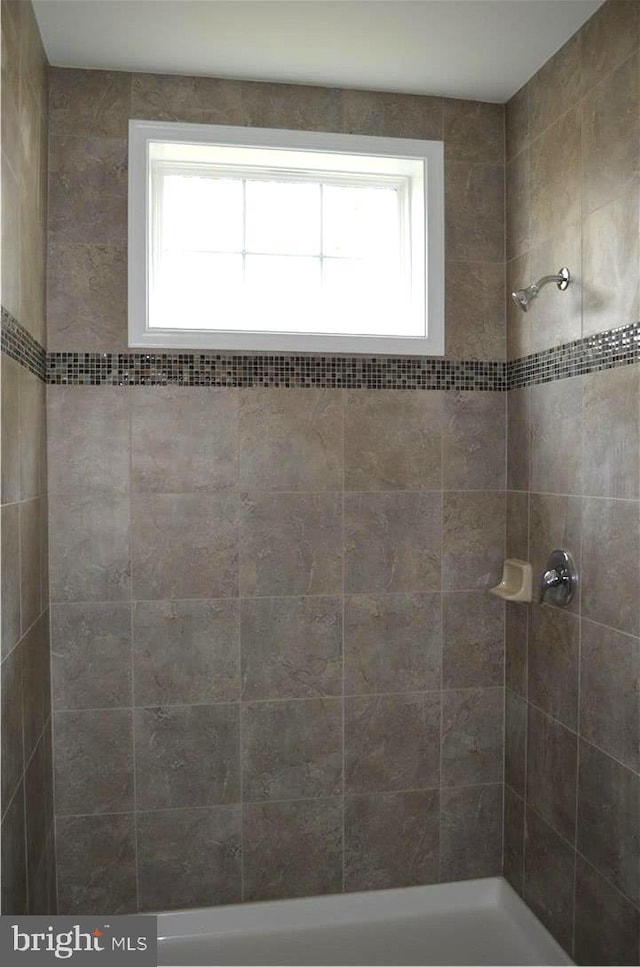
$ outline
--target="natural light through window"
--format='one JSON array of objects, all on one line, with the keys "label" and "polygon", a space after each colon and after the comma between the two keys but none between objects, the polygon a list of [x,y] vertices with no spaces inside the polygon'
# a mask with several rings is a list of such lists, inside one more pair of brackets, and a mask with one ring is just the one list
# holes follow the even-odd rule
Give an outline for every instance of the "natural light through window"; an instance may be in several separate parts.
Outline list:
[{"label": "natural light through window", "polygon": [[[167,124],[159,131],[149,122],[131,122],[130,227],[130,343],[140,345],[325,352],[441,352],[437,317],[441,312],[439,252],[427,251],[442,241],[437,199],[428,205],[428,182],[442,182],[437,160],[425,161],[424,142],[389,141],[385,139]],[[390,148],[413,146],[413,153],[390,154]]]}]

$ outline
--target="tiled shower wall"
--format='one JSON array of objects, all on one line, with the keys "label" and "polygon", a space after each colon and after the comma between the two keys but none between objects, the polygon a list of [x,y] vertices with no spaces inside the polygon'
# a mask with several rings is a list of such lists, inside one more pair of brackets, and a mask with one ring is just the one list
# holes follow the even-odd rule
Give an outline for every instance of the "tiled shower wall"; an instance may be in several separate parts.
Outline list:
[{"label": "tiled shower wall", "polygon": [[[47,505],[44,365],[38,374],[15,358],[15,345],[6,344],[3,317],[2,370],[2,448],[1,459],[2,601],[1,727],[2,741],[2,874],[1,913],[45,914],[55,911],[55,870],[54,866],[47,554]],[[2,53],[2,125],[0,134],[2,173],[2,306],[31,335],[32,357],[44,356],[45,312],[47,118],[47,66],[30,4],[3,0],[1,11]]]},{"label": "tiled shower wall", "polygon": [[[569,608],[510,605],[507,612],[505,874],[561,943],[582,964],[638,964],[640,885],[640,478],[639,456],[640,370],[637,364],[510,391],[509,395],[508,551],[531,560],[538,575],[552,547],[570,549],[580,569],[581,589]],[[567,264],[576,278],[565,294],[546,288],[528,315],[510,308],[508,350],[515,357],[638,320],[638,251],[640,144],[639,3],[609,1],[507,105],[507,278],[515,284],[524,284]]]},{"label": "tiled shower wall", "polygon": [[[502,859],[503,609],[484,589],[499,578],[505,531],[505,394],[493,392],[60,385],[48,387],[53,684],[60,912],[118,912],[413,884],[500,873]],[[56,70],[51,72],[49,346],[54,352],[126,352],[126,141],[128,117],[303,128],[422,138],[444,138],[446,158],[448,356],[453,359],[504,359],[503,109],[499,106],[428,98],[189,78]]]}]

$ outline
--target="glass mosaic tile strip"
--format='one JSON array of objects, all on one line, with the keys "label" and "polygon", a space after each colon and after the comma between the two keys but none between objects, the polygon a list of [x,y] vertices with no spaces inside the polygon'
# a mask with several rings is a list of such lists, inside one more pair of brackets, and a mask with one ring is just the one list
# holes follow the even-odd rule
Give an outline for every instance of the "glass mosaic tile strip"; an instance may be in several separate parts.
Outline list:
[{"label": "glass mosaic tile strip", "polygon": [[42,380],[46,381],[47,355],[45,350],[40,344],[3,306],[1,312],[0,345],[2,352],[16,361]]},{"label": "glass mosaic tile strip", "polygon": [[545,350],[506,363],[506,381],[508,389],[515,389],[631,364],[640,361],[640,321],[623,327],[586,337],[560,346]]},{"label": "glass mosaic tile strip", "polygon": [[6,309],[2,308],[1,350],[47,383],[63,385],[162,385],[250,387],[501,391],[520,388],[640,362],[640,321],[510,361],[448,360],[430,357],[384,357],[303,355],[237,355],[218,353],[48,353]]},{"label": "glass mosaic tile strip", "polygon": [[236,355],[188,353],[129,354],[55,353],[48,357],[48,382],[53,384],[168,385],[200,386],[395,389],[434,390],[443,389],[502,391],[506,389],[504,362],[455,361],[430,358]]}]

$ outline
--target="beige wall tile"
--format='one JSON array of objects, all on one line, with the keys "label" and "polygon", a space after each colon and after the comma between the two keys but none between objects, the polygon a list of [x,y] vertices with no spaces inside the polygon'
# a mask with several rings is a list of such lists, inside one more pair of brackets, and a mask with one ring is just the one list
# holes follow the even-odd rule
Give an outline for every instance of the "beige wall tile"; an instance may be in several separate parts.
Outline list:
[{"label": "beige wall tile", "polygon": [[445,144],[445,159],[453,161],[466,161],[499,165],[504,163],[504,106],[500,104],[491,104],[477,101],[445,99],[443,103],[444,109],[443,137]]},{"label": "beige wall tile", "polygon": [[590,213],[618,197],[630,189],[637,188],[640,182],[640,118],[638,110],[640,99],[640,78],[638,54],[635,54],[613,71],[585,97],[582,110],[583,136],[583,193],[585,213]]},{"label": "beige wall tile", "polygon": [[241,810],[237,805],[211,808],[167,810],[139,813],[137,819],[137,840],[139,879],[140,909],[152,911],[179,908],[198,907],[240,902],[242,898],[241,847]]},{"label": "beige wall tile", "polygon": [[21,365],[19,372],[20,392],[20,459],[21,499],[29,499],[44,494],[46,490],[46,438],[47,434],[46,421],[46,389],[44,383]]},{"label": "beige wall tile", "polygon": [[0,381],[2,397],[0,410],[1,426],[2,457],[0,463],[2,479],[1,488],[1,503],[11,503],[20,499],[20,400],[19,393],[21,369],[18,363],[3,353],[1,360],[1,372]]},{"label": "beige wall tile", "polygon": [[85,243],[111,243],[126,244],[127,235],[127,141],[123,139],[89,138],[83,136],[67,137],[58,136],[50,138],[50,180],[49,223],[50,241]]},{"label": "beige wall tile", "polygon": [[344,403],[345,443],[345,490],[350,491],[417,491],[441,489],[442,475],[441,445],[442,441],[444,394],[438,391],[422,393],[400,391],[389,393],[372,390],[346,391]]},{"label": "beige wall tile", "polygon": [[640,20],[640,6],[636,0],[607,0],[586,23],[581,31],[582,53],[582,87],[585,92],[599,82],[610,72],[637,50],[639,42]]},{"label": "beige wall tile", "polygon": [[[583,498],[582,611],[586,617],[615,629],[638,636],[640,629],[640,615],[638,607],[638,583],[640,579],[640,511],[638,501]],[[607,580],[612,558],[616,561],[616,581]]]},{"label": "beige wall tile", "polygon": [[235,492],[238,485],[238,394],[234,389],[201,387],[166,386],[162,387],[133,387],[131,391],[131,488],[133,492],[161,494]]},{"label": "beige wall tile", "polygon": [[388,889],[399,886],[438,882],[439,826],[439,794],[436,789],[423,792],[391,793],[368,796],[348,796],[345,800],[345,891],[357,891],[375,889]]},{"label": "beige wall tile", "polygon": [[346,494],[344,505],[345,592],[350,593],[430,591],[439,590],[441,577],[441,499],[439,494],[398,493]]},{"label": "beige wall tile", "polygon": [[393,137],[402,137],[424,139],[441,139],[443,135],[443,99],[439,98],[353,90],[341,91],[342,117],[343,130],[348,133]]},{"label": "beige wall tile", "polygon": [[48,349],[53,352],[126,352],[128,348],[127,288],[127,264],[126,247],[120,243],[96,244],[51,241],[48,253]]},{"label": "beige wall tile", "polygon": [[582,383],[579,376],[546,384],[533,385],[529,390],[530,414],[530,490],[537,493],[580,494],[582,486],[582,451],[581,440],[582,410]]},{"label": "beige wall tile", "polygon": [[531,243],[534,247],[553,236],[567,225],[579,222],[581,211],[580,164],[581,160],[580,130],[580,114],[576,108],[566,113],[530,144],[530,198],[531,210],[530,233]]},{"label": "beige wall tile", "polygon": [[130,539],[129,498],[116,494],[102,494],[98,500],[92,495],[53,496],[49,500],[50,578],[51,598],[53,602],[76,601],[114,601],[131,599],[130,587],[131,571],[129,545]]},{"label": "beige wall tile", "polygon": [[562,114],[577,104],[581,93],[581,37],[575,33],[543,66],[531,79],[528,85],[529,91],[529,133],[532,141],[545,130]]},{"label": "beige wall tile", "polygon": [[2,601],[2,654],[7,655],[20,638],[21,631],[20,592],[20,537],[19,524],[20,510],[18,504],[2,506],[1,515],[2,519],[1,538],[1,568],[0,572]]},{"label": "beige wall tile", "polygon": [[[170,494],[136,495],[131,502],[131,530],[133,595],[136,600],[236,597],[238,593],[238,498],[231,494]],[[129,535],[125,517],[125,532]]]},{"label": "beige wall tile", "polygon": [[242,393],[240,400],[240,486],[249,491],[336,491],[342,488],[343,474],[343,403],[341,390],[292,389],[284,392],[279,389],[258,389]]},{"label": "beige wall tile", "polygon": [[640,299],[638,266],[640,257],[638,235],[639,213],[638,189],[633,189],[621,197],[592,213],[583,221],[583,259],[582,272],[584,299],[583,324],[583,335],[588,335],[631,323],[638,320]]},{"label": "beige wall tile", "polygon": [[244,880],[244,899],[250,901],[338,893],[343,887],[342,859],[343,855],[344,801],[340,796],[326,799],[282,803],[268,802],[247,804],[243,809]]},{"label": "beige wall tile", "polygon": [[629,498],[637,499],[640,495],[640,367],[635,365],[589,374],[583,378],[583,432],[584,494],[595,496]]},{"label": "beige wall tile", "polygon": [[502,263],[469,262],[448,261],[446,265],[445,308],[445,322],[446,356],[455,359],[500,360],[505,356],[505,271]]},{"label": "beige wall tile", "polygon": [[124,387],[97,386],[50,385],[47,390],[49,493],[56,495],[79,495],[128,494],[130,470],[129,431],[129,389]]},{"label": "beige wall tile", "polygon": [[466,492],[450,492],[443,495],[443,558],[442,565],[444,590],[467,590],[494,586],[501,576],[505,542],[505,496],[499,493]]},{"label": "beige wall tile", "polygon": [[293,494],[260,494],[250,495],[244,499],[240,527],[240,593],[244,596],[272,596],[340,593],[342,589],[343,547],[342,540],[342,500],[340,495],[332,493],[310,494]]},{"label": "beige wall tile", "polygon": [[446,258],[451,259],[469,261],[502,262],[504,258],[504,171],[503,166],[449,162],[445,170]]},{"label": "beige wall tile", "polygon": [[510,260],[523,254],[530,248],[530,222],[531,218],[530,191],[530,150],[524,149],[506,166],[506,258]]},{"label": "beige wall tile", "polygon": [[[56,846],[59,868],[58,890],[59,908],[73,915],[97,915],[132,914],[137,910],[135,818],[132,814],[116,815],[60,817],[56,819]],[[96,878],[96,870],[101,872]]]},{"label": "beige wall tile", "polygon": [[50,131],[53,136],[77,136],[81,130],[85,136],[126,138],[128,134],[128,121],[131,114],[130,105],[132,75],[124,72],[54,68],[49,73],[50,95]]},{"label": "beige wall tile", "polygon": [[504,490],[506,469],[506,399],[504,393],[484,392],[448,392],[445,397],[445,425],[443,437],[443,488],[447,490]]},{"label": "beige wall tile", "polygon": [[530,84],[526,84],[505,104],[505,134],[506,156],[507,163],[529,145],[529,110]]}]

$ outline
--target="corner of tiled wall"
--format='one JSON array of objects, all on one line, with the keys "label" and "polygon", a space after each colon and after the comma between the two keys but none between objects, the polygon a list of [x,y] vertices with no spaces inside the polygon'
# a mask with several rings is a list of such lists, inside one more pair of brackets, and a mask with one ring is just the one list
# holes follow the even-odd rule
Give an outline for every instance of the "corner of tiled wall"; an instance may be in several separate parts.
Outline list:
[{"label": "corner of tiled wall", "polygon": [[30,3],[3,0],[1,11],[2,43],[2,271],[3,341],[2,350],[2,523],[2,663],[0,669],[2,693],[2,913],[46,914],[56,911],[55,859],[53,821],[52,756],[48,587],[46,436],[44,372],[31,360],[44,356],[47,177],[47,66]]},{"label": "corner of tiled wall", "polygon": [[640,77],[638,64],[640,3],[608,1],[507,105],[507,277],[512,289],[568,264],[575,278],[566,294],[545,290],[526,316],[513,306],[508,309],[508,342],[510,359],[578,340],[569,367],[558,350],[558,373],[539,377],[545,360],[530,358],[528,380],[508,393],[508,551],[530,560],[538,577],[552,548],[563,547],[572,552],[581,574],[578,595],[565,611],[546,604],[510,605],[507,613],[506,674],[505,875],[577,963],[637,964],[640,932],[640,555],[639,372],[635,334],[589,341],[594,334],[638,322],[639,255]]}]

